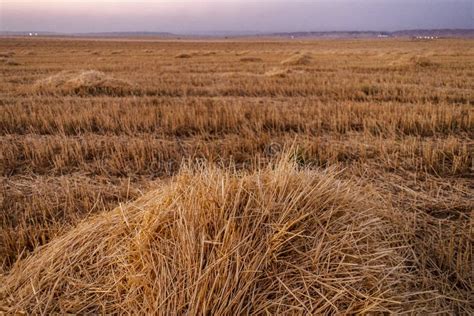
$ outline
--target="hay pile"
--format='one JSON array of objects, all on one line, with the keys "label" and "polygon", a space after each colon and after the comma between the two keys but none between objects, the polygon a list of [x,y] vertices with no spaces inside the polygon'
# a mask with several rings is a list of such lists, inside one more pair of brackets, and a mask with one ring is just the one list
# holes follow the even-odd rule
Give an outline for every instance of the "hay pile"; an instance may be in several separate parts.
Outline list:
[{"label": "hay pile", "polygon": [[439,66],[437,63],[433,62],[430,58],[423,56],[415,56],[410,59],[410,62],[416,67],[426,68],[427,67],[435,67]]},{"label": "hay pile", "polygon": [[239,60],[242,62],[262,62],[264,61],[260,58],[256,57],[244,57]]},{"label": "hay pile", "polygon": [[36,82],[35,87],[37,91],[42,92],[51,93],[58,92],[62,93],[85,94],[99,94],[122,95],[131,92],[132,85],[124,80],[117,79],[105,74],[105,73],[93,70],[89,70],[85,71],[80,71],[76,72],[72,71],[64,71]]},{"label": "hay pile", "polygon": [[310,54],[306,53],[307,54],[301,54],[297,53],[299,54],[295,54],[287,59],[281,62],[282,65],[293,66],[310,65],[313,59],[313,58]]},{"label": "hay pile", "polygon": [[213,51],[205,51],[207,52],[203,52],[201,55],[206,57],[210,56],[214,56],[217,55],[217,52]]},{"label": "hay pile", "polygon": [[6,60],[5,64],[11,66],[17,66],[21,64],[15,60],[11,59],[7,59],[9,60]]},{"label": "hay pile", "polygon": [[271,77],[286,78],[288,75],[292,73],[293,72],[289,69],[283,69],[275,68],[271,70],[266,72],[264,76]]},{"label": "hay pile", "polygon": [[8,58],[0,58],[0,62],[6,65],[11,66],[17,66],[21,64],[19,63],[15,60],[10,58],[6,59]]},{"label": "hay pile", "polygon": [[16,54],[13,52],[0,52],[0,58],[8,58],[13,56]]},{"label": "hay pile", "polygon": [[235,55],[238,56],[242,56],[246,55],[250,53],[251,52],[247,50],[245,51],[241,51],[235,52]]},{"label": "hay pile", "polygon": [[245,314],[337,314],[399,312],[425,313],[443,308],[447,312],[453,311],[441,293],[421,287],[418,281],[425,272],[417,265],[419,261],[409,244],[412,232],[403,227],[410,221],[372,203],[379,199],[373,193],[361,191],[351,184],[338,181],[332,173],[297,169],[290,163],[282,163],[253,174],[242,174],[205,167],[196,171],[185,169],[171,182],[131,203],[83,223],[68,233],[58,238],[15,266],[3,280],[0,295],[9,312],[22,311],[32,314],[78,313],[173,314],[207,314],[212,315]]},{"label": "hay pile", "polygon": [[181,53],[177,55],[176,54],[175,58],[184,59],[191,58],[192,56],[191,54],[185,53]]},{"label": "hay pile", "polygon": [[429,58],[425,56],[418,56],[400,55],[399,57],[393,60],[389,63],[390,66],[401,67],[406,67],[427,68],[436,68],[440,65]]}]

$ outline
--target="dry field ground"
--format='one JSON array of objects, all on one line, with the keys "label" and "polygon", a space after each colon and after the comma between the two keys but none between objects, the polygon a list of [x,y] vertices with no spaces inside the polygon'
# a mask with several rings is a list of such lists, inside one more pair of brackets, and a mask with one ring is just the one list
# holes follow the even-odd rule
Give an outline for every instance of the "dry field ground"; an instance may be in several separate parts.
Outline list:
[{"label": "dry field ground", "polygon": [[0,49],[0,312],[46,313],[271,314],[371,313],[383,312],[473,314],[474,116],[474,48],[472,40],[336,40],[306,41],[247,40],[237,41],[171,41],[28,39],[1,38]]}]

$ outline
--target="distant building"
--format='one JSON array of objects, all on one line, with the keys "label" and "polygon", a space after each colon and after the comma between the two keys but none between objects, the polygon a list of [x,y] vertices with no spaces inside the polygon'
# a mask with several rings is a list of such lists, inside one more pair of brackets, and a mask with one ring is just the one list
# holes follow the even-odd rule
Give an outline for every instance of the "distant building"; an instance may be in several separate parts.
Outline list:
[{"label": "distant building", "polygon": [[416,36],[415,38],[417,39],[430,40],[438,39],[438,37],[436,36]]}]

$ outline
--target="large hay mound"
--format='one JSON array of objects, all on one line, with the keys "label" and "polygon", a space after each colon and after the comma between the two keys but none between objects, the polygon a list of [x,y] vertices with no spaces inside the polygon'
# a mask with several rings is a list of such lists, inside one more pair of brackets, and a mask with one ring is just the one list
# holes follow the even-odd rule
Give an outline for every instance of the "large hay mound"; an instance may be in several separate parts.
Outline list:
[{"label": "large hay mound", "polygon": [[102,72],[91,70],[81,71],[76,72],[72,71],[64,71],[40,80],[36,82],[35,86],[38,91],[43,92],[56,92],[80,94],[103,94],[120,95],[131,92],[132,85],[124,80],[116,79]]},{"label": "large hay mound", "polygon": [[280,63],[283,65],[294,65],[292,66],[308,65],[312,63],[313,57],[309,54],[294,54],[294,55],[285,60]]},{"label": "large hay mound", "polygon": [[68,233],[56,239],[14,267],[2,281],[0,295],[8,312],[26,312],[32,314],[94,313],[222,315],[245,314],[273,314],[374,313],[407,311],[424,313],[441,308],[448,311],[441,295],[417,285],[417,260],[406,243],[409,237],[399,223],[407,222],[370,203],[378,198],[370,192],[362,192],[350,184],[338,181],[330,172],[299,170],[286,162],[252,174],[242,174],[210,168],[196,171],[184,170],[170,183],[136,201],[83,223]]}]

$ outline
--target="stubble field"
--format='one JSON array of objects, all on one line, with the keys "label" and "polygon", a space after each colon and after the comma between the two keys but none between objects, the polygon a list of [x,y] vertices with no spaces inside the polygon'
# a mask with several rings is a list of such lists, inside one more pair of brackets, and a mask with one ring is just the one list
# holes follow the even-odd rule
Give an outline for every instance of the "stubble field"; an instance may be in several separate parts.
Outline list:
[{"label": "stubble field", "polygon": [[[425,312],[472,313],[474,176],[474,49],[470,40],[337,40],[301,41],[263,40],[175,41],[33,39],[4,38],[0,40],[0,271],[3,279],[0,300],[6,311],[130,313],[278,313]],[[130,241],[124,266],[102,262],[114,256],[109,246]],[[239,235],[231,228],[226,214],[241,207]],[[309,264],[306,260],[317,247],[319,256],[328,255]],[[254,210],[270,209],[279,218],[265,217]],[[328,210],[343,210],[332,220],[324,217]],[[121,231],[125,222],[130,232],[111,238],[115,230]],[[166,218],[159,209],[177,209]],[[53,250],[71,253],[69,261]],[[136,247],[138,234],[147,248]],[[259,251],[249,255],[238,247]],[[327,241],[310,247],[314,240]],[[215,297],[230,297],[217,303]],[[258,264],[250,259],[261,255]],[[246,281],[228,283],[235,278]],[[105,244],[95,249],[94,242]]]}]

